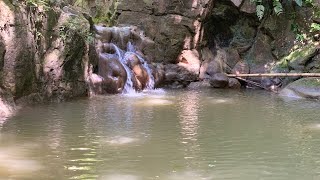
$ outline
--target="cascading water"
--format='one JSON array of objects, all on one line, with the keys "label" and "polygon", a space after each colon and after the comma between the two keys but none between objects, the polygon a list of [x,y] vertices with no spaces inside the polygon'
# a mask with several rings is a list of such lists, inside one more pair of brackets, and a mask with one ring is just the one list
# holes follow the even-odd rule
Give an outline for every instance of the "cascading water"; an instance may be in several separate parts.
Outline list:
[{"label": "cascading water", "polygon": [[131,73],[132,74],[130,69],[126,64],[124,57],[125,57],[125,53],[116,45],[112,43],[111,44],[114,48],[116,52],[116,56],[117,55],[120,62],[125,69],[127,76],[126,84],[125,85],[123,91],[123,93],[128,93],[128,94],[136,92],[135,91],[133,87],[132,77]]},{"label": "cascading water", "polygon": [[149,67],[147,62],[143,57],[138,46],[135,46],[136,42],[139,44],[150,45],[152,41],[144,36],[136,27],[106,27],[95,25],[96,35],[96,51],[99,55],[99,64],[98,68],[99,74],[91,77],[90,81],[95,92],[98,93],[117,93],[121,92],[126,94],[130,94],[145,89],[149,90],[154,88],[155,84],[155,79],[152,74],[152,71]]},{"label": "cascading water", "polygon": [[147,89],[149,90],[153,89],[155,84],[153,74],[152,76],[152,71],[149,67],[149,66],[145,60],[139,55],[136,53],[136,49],[135,48],[131,42],[128,42],[127,49],[126,55],[127,54],[133,54],[137,56],[140,62],[146,70],[148,74],[149,78],[148,82],[146,86]]},{"label": "cascading water", "polygon": [[129,57],[130,55],[134,55],[138,57],[139,60],[142,65],[146,70],[149,78],[147,83],[146,88],[147,89],[149,90],[154,88],[154,78],[152,74],[152,70],[149,67],[146,61],[137,53],[135,48],[133,44],[130,42],[128,42],[127,47],[127,52],[125,52],[119,48],[116,44],[112,43],[109,44],[114,48],[115,52],[115,54],[110,54],[109,53],[110,57],[115,56],[117,56],[117,58],[125,69],[127,74],[127,78],[126,83],[123,90],[123,93],[128,94],[134,93],[136,92],[133,85],[132,77],[132,73],[130,68],[128,67],[127,62],[129,61]]}]

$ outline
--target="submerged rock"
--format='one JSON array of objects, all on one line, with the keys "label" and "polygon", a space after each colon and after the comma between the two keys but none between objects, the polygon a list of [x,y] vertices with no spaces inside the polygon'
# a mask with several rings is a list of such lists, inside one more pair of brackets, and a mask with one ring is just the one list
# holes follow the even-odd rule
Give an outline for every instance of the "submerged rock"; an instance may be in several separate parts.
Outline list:
[{"label": "submerged rock", "polygon": [[298,80],[291,83],[282,90],[280,91],[280,95],[283,96],[288,97],[299,98],[303,98],[320,99],[320,78],[317,78],[312,77],[308,78],[303,78]]},{"label": "submerged rock", "polygon": [[195,82],[191,82],[188,87],[188,89],[196,90],[199,89],[206,88],[210,88],[211,86],[209,80],[206,79],[201,81]]}]

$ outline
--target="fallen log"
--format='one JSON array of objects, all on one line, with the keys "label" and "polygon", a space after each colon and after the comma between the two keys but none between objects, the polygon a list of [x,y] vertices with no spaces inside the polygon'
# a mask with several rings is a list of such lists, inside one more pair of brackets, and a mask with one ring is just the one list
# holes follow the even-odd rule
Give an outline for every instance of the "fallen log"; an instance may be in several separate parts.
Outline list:
[{"label": "fallen log", "polygon": [[254,74],[227,74],[228,77],[320,77],[320,73],[256,73]]}]

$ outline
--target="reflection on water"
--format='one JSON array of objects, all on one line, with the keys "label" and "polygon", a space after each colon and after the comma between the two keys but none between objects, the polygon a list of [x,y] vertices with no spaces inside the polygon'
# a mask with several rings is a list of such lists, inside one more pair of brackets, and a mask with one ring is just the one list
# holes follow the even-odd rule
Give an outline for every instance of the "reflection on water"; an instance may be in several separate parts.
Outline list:
[{"label": "reflection on water", "polygon": [[15,179],[16,178],[30,178],[36,175],[36,173],[40,171],[42,167],[41,163],[36,160],[27,157],[31,155],[27,152],[32,150],[30,149],[36,150],[37,146],[38,145],[32,144],[23,144],[25,145],[15,146],[9,146],[0,148],[0,179],[5,178],[11,178]]},{"label": "reflection on water", "polygon": [[167,180],[220,179],[250,180],[261,179],[320,179],[320,172],[320,125],[319,115],[320,103],[315,101],[284,101],[276,96],[264,92],[254,91],[221,91],[217,90],[189,91],[167,91],[160,90],[153,92],[146,92],[136,95],[127,96],[121,95],[97,96],[87,100],[79,100],[71,102],[30,107],[25,108],[14,117],[4,122],[0,131],[0,179],[89,179],[114,180],[121,179],[130,180],[159,179]]},{"label": "reflection on water", "polygon": [[179,108],[178,113],[179,111],[179,119],[181,131],[181,142],[185,147],[183,151],[184,151],[184,158],[187,160],[188,168],[195,168],[197,167],[192,167],[194,162],[197,162],[192,160],[191,161],[188,159],[192,159],[199,158],[197,154],[199,153],[200,147],[199,143],[197,142],[198,138],[199,118],[199,112],[201,107],[200,102],[200,94],[197,92],[191,92],[183,96],[179,100],[178,106]]},{"label": "reflection on water", "polygon": [[118,174],[110,174],[112,175],[107,175],[103,176],[100,178],[98,179],[103,180],[140,180],[143,178],[134,175]]},{"label": "reflection on water", "polygon": [[138,141],[137,139],[128,137],[116,136],[118,137],[114,137],[110,139],[112,140],[107,140],[106,142],[111,145],[123,145],[131,143]]}]

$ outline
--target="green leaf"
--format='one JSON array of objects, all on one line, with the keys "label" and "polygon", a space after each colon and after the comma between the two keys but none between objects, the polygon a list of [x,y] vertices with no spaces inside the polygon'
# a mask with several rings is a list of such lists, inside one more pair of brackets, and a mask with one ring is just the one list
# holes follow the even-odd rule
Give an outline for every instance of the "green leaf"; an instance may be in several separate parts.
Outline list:
[{"label": "green leaf", "polygon": [[277,15],[281,15],[279,14],[283,13],[283,7],[281,3],[280,4],[279,0],[274,0],[273,3],[274,11],[276,14]]},{"label": "green leaf", "polygon": [[312,23],[311,26],[311,32],[320,31],[320,24],[316,23]]},{"label": "green leaf", "polygon": [[262,5],[257,5],[256,8],[256,12],[257,16],[259,19],[260,21],[262,19],[264,15],[265,7]]},{"label": "green leaf", "polygon": [[299,5],[301,8],[302,4],[302,0],[294,0],[298,6]]}]

